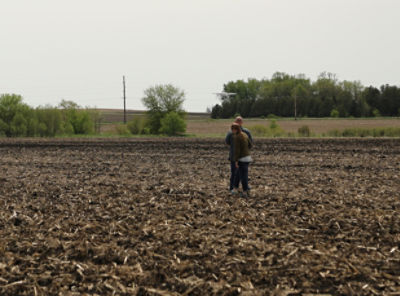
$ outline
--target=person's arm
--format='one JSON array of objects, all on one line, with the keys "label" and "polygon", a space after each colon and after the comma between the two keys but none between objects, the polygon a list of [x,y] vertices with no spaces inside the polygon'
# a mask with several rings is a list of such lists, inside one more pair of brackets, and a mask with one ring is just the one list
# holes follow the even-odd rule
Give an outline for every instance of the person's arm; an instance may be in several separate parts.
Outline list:
[{"label": "person's arm", "polygon": [[253,146],[253,139],[251,133],[248,129],[244,129],[245,132],[248,137],[248,146],[250,150]]},{"label": "person's arm", "polygon": [[253,145],[253,141],[251,137],[251,136],[250,132],[247,138],[247,144],[249,149],[252,149]]},{"label": "person's arm", "polygon": [[228,132],[225,139],[225,144],[230,146],[231,145],[232,137],[232,132]]},{"label": "person's arm", "polygon": [[250,131],[248,131],[248,137],[252,146],[253,143],[253,140],[252,135]]}]

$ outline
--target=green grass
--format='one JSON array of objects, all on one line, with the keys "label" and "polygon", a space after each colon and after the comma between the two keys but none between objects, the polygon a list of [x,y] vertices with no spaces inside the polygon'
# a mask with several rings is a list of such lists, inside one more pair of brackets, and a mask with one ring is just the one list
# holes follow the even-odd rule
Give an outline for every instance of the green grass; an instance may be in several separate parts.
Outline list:
[{"label": "green grass", "polygon": [[326,136],[333,137],[400,137],[400,128],[386,127],[388,128],[349,128],[341,130],[333,130],[328,132]]}]

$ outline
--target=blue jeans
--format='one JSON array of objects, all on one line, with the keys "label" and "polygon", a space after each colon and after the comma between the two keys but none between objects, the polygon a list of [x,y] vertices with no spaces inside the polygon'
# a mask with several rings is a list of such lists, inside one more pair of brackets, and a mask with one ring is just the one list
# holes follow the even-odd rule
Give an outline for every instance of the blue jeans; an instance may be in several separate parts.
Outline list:
[{"label": "blue jeans", "polygon": [[234,179],[234,188],[239,188],[239,184],[240,182],[242,183],[243,191],[248,191],[249,188],[248,183],[248,172],[249,162],[240,162],[239,160],[239,167],[236,172]]}]

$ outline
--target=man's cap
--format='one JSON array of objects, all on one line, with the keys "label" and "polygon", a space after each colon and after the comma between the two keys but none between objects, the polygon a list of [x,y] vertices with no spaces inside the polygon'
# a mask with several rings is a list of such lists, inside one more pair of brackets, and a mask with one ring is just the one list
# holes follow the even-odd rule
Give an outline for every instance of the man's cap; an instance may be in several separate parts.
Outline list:
[{"label": "man's cap", "polygon": [[235,118],[235,123],[239,123],[243,122],[243,118],[240,116],[239,116]]}]

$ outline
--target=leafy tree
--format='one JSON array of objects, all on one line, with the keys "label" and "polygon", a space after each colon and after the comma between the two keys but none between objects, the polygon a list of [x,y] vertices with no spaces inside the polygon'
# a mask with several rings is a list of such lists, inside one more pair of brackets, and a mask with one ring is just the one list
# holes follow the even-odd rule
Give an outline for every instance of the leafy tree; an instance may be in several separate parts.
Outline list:
[{"label": "leafy tree", "polygon": [[298,134],[303,137],[309,137],[311,135],[311,131],[308,125],[304,125],[299,128],[298,129]]},{"label": "leafy tree", "polygon": [[16,115],[14,116],[10,126],[11,128],[11,132],[12,136],[18,137],[19,136],[26,136],[27,132],[27,121],[22,113],[16,113]]},{"label": "leafy tree", "polygon": [[222,109],[221,105],[217,104],[216,105],[212,107],[211,114],[211,118],[215,119],[220,118],[221,118],[222,113]]},{"label": "leafy tree", "polygon": [[93,133],[94,129],[94,123],[91,117],[89,110],[84,110],[77,104],[75,102],[62,100],[59,106],[62,110],[63,117],[64,123],[64,132],[67,134],[88,134]]},{"label": "leafy tree", "polygon": [[339,111],[337,109],[333,109],[330,114],[330,116],[334,118],[338,118],[339,116]]},{"label": "leafy tree", "polygon": [[374,116],[375,109],[385,116],[398,116],[400,105],[400,87],[386,85],[378,89],[371,86],[366,88],[358,81],[339,81],[334,73],[322,72],[316,81],[312,82],[303,75],[291,75],[281,72],[276,72],[271,79],[258,80],[254,79],[231,81],[224,85],[224,91],[237,93],[235,96],[221,98],[221,104],[214,105],[214,112],[210,112],[213,118],[230,118],[238,113],[246,117],[262,117],[272,113],[281,116],[294,116],[294,104],[296,99],[296,108],[298,116],[323,117],[329,117],[333,109],[338,111],[340,117],[349,117]]},{"label": "leafy tree", "polygon": [[170,136],[177,135],[185,132],[186,130],[186,124],[184,120],[178,113],[174,112],[168,112],[161,120],[161,125],[160,132],[164,134],[166,134]]},{"label": "leafy tree", "polygon": [[27,120],[31,115],[31,108],[27,105],[22,102],[23,100],[20,95],[12,94],[4,94],[0,96],[0,119],[3,123],[1,128],[3,133],[8,137],[26,136],[29,129],[28,124],[31,122]]},{"label": "leafy tree", "polygon": [[103,116],[102,116],[100,111],[96,109],[92,109],[91,111],[90,109],[90,115],[91,119],[93,122],[94,127],[94,131],[97,135],[98,134],[101,132],[101,123],[103,120]]},{"label": "leafy tree", "polygon": [[374,109],[372,112],[373,116],[376,117],[380,117],[381,115],[378,109]]},{"label": "leafy tree", "polygon": [[379,89],[372,86],[368,86],[370,87],[365,88],[362,93],[362,97],[364,98],[366,102],[370,107],[371,111],[369,115],[375,116],[376,115],[372,114],[374,110],[378,110],[378,109],[380,106],[380,98],[381,94]]},{"label": "leafy tree", "polygon": [[0,136],[15,137],[23,137],[27,136],[32,137],[37,136],[48,137],[52,137],[63,134],[87,134],[93,132],[93,121],[91,114],[88,110],[83,110],[75,103],[71,101],[62,101],[59,106],[59,109],[50,106],[40,107],[34,109],[23,103],[22,97],[14,94],[4,94],[0,96]]},{"label": "leafy tree", "polygon": [[183,91],[176,87],[170,84],[165,85],[158,85],[149,88],[145,90],[145,97],[142,99],[143,103],[148,109],[147,114],[147,120],[146,125],[150,130],[151,133],[155,134],[159,133],[162,126],[161,121],[169,112],[174,112],[180,116],[183,120],[185,113],[183,109],[183,103],[185,99],[185,95]]},{"label": "leafy tree", "polygon": [[0,120],[0,137],[6,136],[6,133],[8,129],[8,125],[1,119]]},{"label": "leafy tree", "polygon": [[381,87],[381,92],[380,107],[378,108],[380,112],[383,116],[397,116],[398,109],[400,108],[400,89],[396,86],[385,85]]},{"label": "leafy tree", "polygon": [[38,132],[40,136],[45,137],[53,137],[61,134],[64,132],[63,128],[62,115],[60,110],[56,108],[49,106],[39,107],[36,110],[36,116],[38,124],[37,132]]},{"label": "leafy tree", "polygon": [[129,121],[127,125],[127,127],[131,134],[135,135],[142,134],[144,126],[143,119],[138,117],[136,117],[132,119],[134,120]]}]

